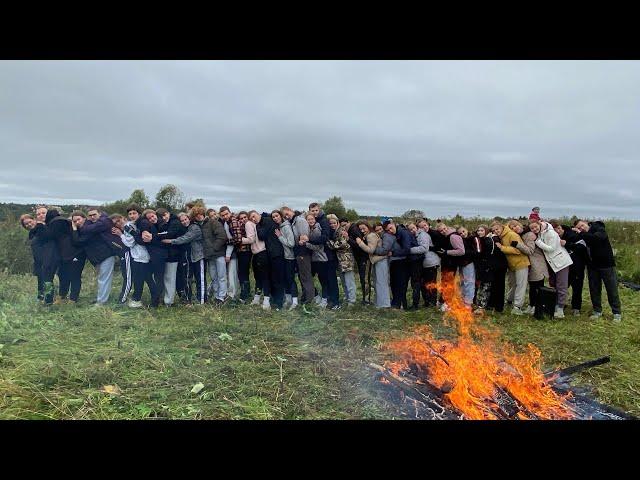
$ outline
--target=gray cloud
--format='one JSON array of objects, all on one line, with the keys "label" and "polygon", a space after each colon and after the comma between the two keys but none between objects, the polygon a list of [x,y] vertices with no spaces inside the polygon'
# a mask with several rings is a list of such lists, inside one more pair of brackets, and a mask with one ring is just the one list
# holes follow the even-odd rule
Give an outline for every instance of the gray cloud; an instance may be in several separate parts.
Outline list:
[{"label": "gray cloud", "polygon": [[640,62],[439,61],[319,62],[303,61],[181,62],[136,61],[20,62],[0,61],[0,201],[101,203],[127,197],[134,188],[143,188],[151,198],[162,184],[175,183],[190,197],[202,197],[212,205],[267,210],[285,203],[299,208],[336,194],[363,214],[397,214],[414,207],[432,216],[456,214],[489,216],[527,214],[532,205],[541,205],[543,216],[568,215],[637,218],[639,170],[637,159],[640,92]]}]

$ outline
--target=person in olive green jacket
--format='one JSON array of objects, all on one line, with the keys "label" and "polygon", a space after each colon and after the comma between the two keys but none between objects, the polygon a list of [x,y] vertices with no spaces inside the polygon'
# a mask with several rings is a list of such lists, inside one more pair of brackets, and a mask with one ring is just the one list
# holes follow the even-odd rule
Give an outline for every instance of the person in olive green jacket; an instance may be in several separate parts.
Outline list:
[{"label": "person in olive green jacket", "polygon": [[517,248],[518,243],[523,243],[522,238],[507,226],[495,221],[490,227],[493,233],[499,237],[501,241],[495,245],[506,255],[509,270],[507,276],[507,282],[508,286],[507,295],[507,301],[513,303],[512,315],[524,315],[522,308],[524,301],[527,287],[528,275],[528,268],[530,264],[528,256]]}]

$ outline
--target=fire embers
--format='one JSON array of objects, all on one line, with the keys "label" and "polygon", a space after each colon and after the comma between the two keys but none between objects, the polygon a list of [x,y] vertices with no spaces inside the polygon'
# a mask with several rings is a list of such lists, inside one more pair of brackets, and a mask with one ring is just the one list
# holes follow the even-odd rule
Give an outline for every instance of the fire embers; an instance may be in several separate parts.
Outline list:
[{"label": "fire embers", "polygon": [[467,419],[566,419],[576,416],[569,404],[570,393],[562,395],[553,390],[541,370],[541,354],[535,346],[529,344],[525,352],[519,353],[499,338],[499,331],[476,325],[473,313],[463,303],[454,282],[448,282],[440,290],[449,308],[445,316],[455,321],[459,335],[456,341],[435,340],[429,328],[425,326],[418,328],[412,337],[390,343],[386,347],[397,356],[398,360],[384,364],[391,372],[404,380],[411,377],[413,383],[427,385]]}]

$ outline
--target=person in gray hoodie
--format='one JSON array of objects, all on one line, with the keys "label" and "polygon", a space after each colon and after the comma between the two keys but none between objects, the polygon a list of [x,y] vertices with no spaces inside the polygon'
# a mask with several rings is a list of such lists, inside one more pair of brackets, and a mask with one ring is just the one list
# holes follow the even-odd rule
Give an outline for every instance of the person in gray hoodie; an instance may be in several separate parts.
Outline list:
[{"label": "person in gray hoodie", "polygon": [[437,289],[436,285],[438,269],[441,261],[439,255],[435,253],[431,247],[433,247],[433,242],[428,232],[429,226],[427,220],[420,220],[417,225],[413,223],[409,224],[408,228],[410,232],[416,236],[418,246],[411,247],[411,254],[425,254],[422,262],[421,285],[421,291],[425,307],[435,307],[437,302]]},{"label": "person in gray hoodie", "polygon": [[273,210],[271,214],[273,220],[276,225],[275,233],[278,239],[283,246],[285,263],[284,281],[285,285],[285,302],[284,306],[290,310],[295,309],[298,305],[298,291],[295,279],[295,273],[296,263],[294,251],[295,243],[295,236],[290,222],[286,219],[281,211]]},{"label": "person in gray hoodie", "polygon": [[288,207],[282,207],[282,213],[284,218],[290,221],[294,236],[294,246],[293,251],[295,258],[302,291],[300,298],[301,303],[308,303],[312,302],[315,295],[315,291],[311,266],[311,250],[300,244],[300,237],[308,238],[309,234],[309,225],[303,213],[295,212]]},{"label": "person in gray hoodie", "polygon": [[225,257],[227,253],[228,236],[221,222],[217,220],[212,220],[208,217],[203,220],[198,222],[201,228],[203,237],[204,255],[208,265],[208,271],[212,285],[212,293],[215,297],[215,301],[218,305],[225,301],[227,294],[227,265]]},{"label": "person in gray hoodie", "polygon": [[318,278],[321,285],[321,295],[315,297],[315,302],[322,308],[328,307],[328,296],[329,292],[328,285],[328,259],[323,245],[310,243],[321,238],[321,225],[317,222],[314,214],[308,213],[306,217],[310,230],[307,242],[307,237],[301,237],[299,244],[309,249],[312,253],[311,258],[312,272],[318,275]]}]

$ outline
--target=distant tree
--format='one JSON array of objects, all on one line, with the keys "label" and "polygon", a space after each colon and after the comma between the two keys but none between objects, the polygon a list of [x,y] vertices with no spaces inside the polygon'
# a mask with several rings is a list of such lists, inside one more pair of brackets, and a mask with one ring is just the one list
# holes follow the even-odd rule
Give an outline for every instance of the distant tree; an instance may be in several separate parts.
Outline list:
[{"label": "distant tree", "polygon": [[401,217],[406,219],[410,219],[425,218],[425,214],[422,210],[411,209],[404,212]]},{"label": "distant tree", "polygon": [[338,196],[333,196],[327,200],[322,204],[322,208],[325,214],[335,214],[339,218],[347,218],[351,220],[357,220],[359,217],[356,211],[352,209],[347,210],[344,205],[342,198]]},{"label": "distant tree", "polygon": [[160,189],[156,195],[155,200],[155,208],[165,208],[171,211],[176,211],[184,205],[184,195],[178,187],[172,184],[167,184]]},{"label": "distant tree", "polygon": [[203,199],[201,198],[197,198],[195,199],[190,199],[185,202],[182,206],[181,210],[183,211],[186,210],[186,204],[188,203],[192,203],[195,205],[202,206],[200,207],[205,207],[205,203]]},{"label": "distant tree", "polygon": [[109,214],[117,213],[124,214],[126,211],[126,207],[131,203],[135,203],[139,205],[143,209],[148,207],[150,203],[148,198],[145,193],[143,189],[135,189],[131,194],[129,198],[125,199],[117,200],[113,202],[104,204],[102,207],[103,210]]},{"label": "distant tree", "polygon": [[142,208],[146,208],[150,206],[150,201],[143,189],[137,189],[133,191],[128,200],[129,203],[135,203]]}]

